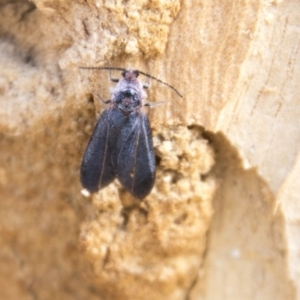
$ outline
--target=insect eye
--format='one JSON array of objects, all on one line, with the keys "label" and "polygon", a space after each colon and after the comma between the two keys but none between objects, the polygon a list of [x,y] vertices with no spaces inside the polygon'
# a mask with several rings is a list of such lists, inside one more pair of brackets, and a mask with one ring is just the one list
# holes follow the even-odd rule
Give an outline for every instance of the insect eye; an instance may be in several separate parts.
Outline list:
[{"label": "insect eye", "polygon": [[134,96],[134,95],[131,91],[127,91],[125,92],[124,93],[124,97],[128,98]]}]

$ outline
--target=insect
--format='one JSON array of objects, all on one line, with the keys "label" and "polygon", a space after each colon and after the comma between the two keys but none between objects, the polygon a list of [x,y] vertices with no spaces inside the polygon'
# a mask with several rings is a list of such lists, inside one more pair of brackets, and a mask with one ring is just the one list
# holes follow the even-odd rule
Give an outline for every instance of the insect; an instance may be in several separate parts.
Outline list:
[{"label": "insect", "polygon": [[140,71],[132,69],[105,67],[79,67],[83,69],[93,69],[116,70],[122,71],[123,78],[119,79],[109,78],[118,84],[112,90],[111,99],[103,102],[110,105],[101,115],[96,125],[84,155],[81,167],[80,176],[83,187],[92,193],[96,192],[109,184],[116,178],[118,179],[124,188],[136,198],[142,199],[149,194],[154,184],[156,167],[154,151],[152,139],[152,133],[148,117],[142,110],[142,106],[152,106],[148,103],[144,103],[147,96],[144,90],[150,86],[144,85],[138,79],[139,74],[144,75],[170,87],[180,96],[182,97],[176,89],[168,84],[152,76]]}]

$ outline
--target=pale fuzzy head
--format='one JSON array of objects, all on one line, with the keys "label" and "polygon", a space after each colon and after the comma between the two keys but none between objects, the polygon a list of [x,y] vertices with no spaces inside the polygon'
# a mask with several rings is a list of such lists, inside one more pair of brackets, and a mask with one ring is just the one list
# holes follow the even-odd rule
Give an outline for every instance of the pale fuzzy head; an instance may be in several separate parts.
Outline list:
[{"label": "pale fuzzy head", "polygon": [[121,92],[129,89],[135,91],[140,99],[142,106],[144,103],[144,101],[147,97],[147,95],[140,80],[138,79],[139,73],[139,72],[133,69],[125,69],[127,70],[122,73],[123,77],[119,81],[116,86],[111,88],[111,100],[113,101],[115,100],[117,95]]}]

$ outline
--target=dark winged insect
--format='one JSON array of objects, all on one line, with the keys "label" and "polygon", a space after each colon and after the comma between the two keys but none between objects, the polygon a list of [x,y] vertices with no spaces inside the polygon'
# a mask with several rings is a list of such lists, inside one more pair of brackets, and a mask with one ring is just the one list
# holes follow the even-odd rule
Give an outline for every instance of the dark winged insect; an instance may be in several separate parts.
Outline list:
[{"label": "dark winged insect", "polygon": [[99,119],[92,135],[84,155],[81,167],[81,180],[83,187],[92,193],[96,192],[109,184],[117,177],[123,187],[135,197],[141,199],[147,196],[150,192],[154,184],[156,167],[152,138],[152,134],[148,117],[142,110],[142,106],[151,106],[144,102],[147,96],[144,90],[148,86],[141,83],[138,79],[139,74],[144,75],[168,86],[174,90],[178,95],[182,97],[177,90],[168,84],[152,76],[137,70],[120,68],[102,67],[79,67],[83,69],[94,69],[117,70],[122,71],[123,78],[119,79],[110,79],[118,84],[112,90],[111,99],[104,102],[110,105],[102,114]]}]

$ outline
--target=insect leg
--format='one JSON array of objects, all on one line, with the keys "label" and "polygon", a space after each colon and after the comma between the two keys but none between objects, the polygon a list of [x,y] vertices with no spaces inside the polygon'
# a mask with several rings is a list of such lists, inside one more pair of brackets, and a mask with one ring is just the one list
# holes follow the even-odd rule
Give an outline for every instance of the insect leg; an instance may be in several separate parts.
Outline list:
[{"label": "insect leg", "polygon": [[152,108],[159,105],[163,104],[167,101],[162,101],[158,102],[154,102],[156,103],[149,102],[145,103],[144,106],[148,106],[148,107]]},{"label": "insect leg", "polygon": [[117,78],[113,78],[111,74],[111,70],[113,69],[109,69],[109,73],[110,79],[112,82],[118,83],[119,81],[119,79]]},{"label": "insect leg", "polygon": [[99,94],[95,94],[104,104],[108,104],[112,102],[111,101],[110,99],[106,100],[103,99]]},{"label": "insect leg", "polygon": [[147,76],[146,75],[147,79],[147,82],[145,83],[143,83],[143,88],[145,89],[149,89],[151,86],[150,82],[150,78]]}]

